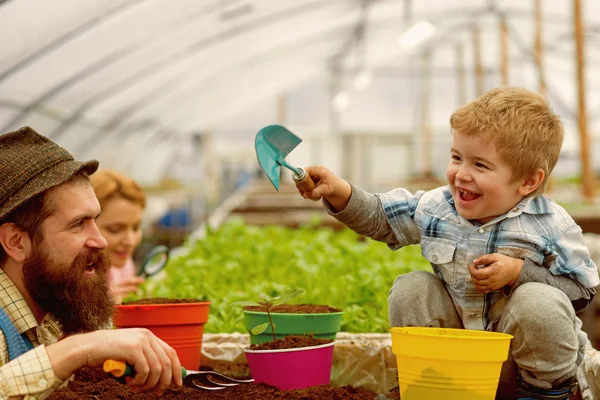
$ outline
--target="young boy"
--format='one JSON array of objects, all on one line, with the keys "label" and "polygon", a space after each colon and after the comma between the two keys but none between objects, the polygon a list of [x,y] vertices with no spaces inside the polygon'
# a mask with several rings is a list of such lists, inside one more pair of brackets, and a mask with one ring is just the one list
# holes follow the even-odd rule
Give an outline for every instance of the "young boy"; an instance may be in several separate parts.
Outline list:
[{"label": "young boy", "polygon": [[401,188],[377,195],[368,193],[338,177],[324,167],[309,167],[305,169],[317,184],[313,191],[301,193],[305,198],[322,199],[329,213],[358,233],[386,243],[393,250],[412,244],[420,243],[423,255],[432,265],[435,274],[419,271],[399,276],[388,294],[390,326],[427,326],[497,331],[513,335],[509,357],[503,366],[497,399],[567,399],[576,383],[575,373],[582,360],[586,337],[575,314],[592,301],[599,280],[597,267],[590,258],[579,227],[562,207],[542,196],[550,174],[557,162],[563,139],[563,126],[541,95],[519,88],[492,89],[474,101],[459,108],[450,118],[453,138],[446,174],[448,185],[427,192],[419,191],[414,195]]}]

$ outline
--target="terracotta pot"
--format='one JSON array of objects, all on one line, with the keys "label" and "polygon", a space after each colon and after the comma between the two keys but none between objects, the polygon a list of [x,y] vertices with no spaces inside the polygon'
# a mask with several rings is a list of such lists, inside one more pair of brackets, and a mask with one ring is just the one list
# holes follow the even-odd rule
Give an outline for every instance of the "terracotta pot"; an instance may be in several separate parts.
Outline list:
[{"label": "terracotta pot", "polygon": [[148,329],[176,350],[178,356],[181,363],[186,369],[199,370],[201,357],[201,348],[204,325],[208,320],[210,302],[192,303],[154,304],[141,304],[117,305],[113,318],[114,325],[118,328],[132,328],[136,327]]}]

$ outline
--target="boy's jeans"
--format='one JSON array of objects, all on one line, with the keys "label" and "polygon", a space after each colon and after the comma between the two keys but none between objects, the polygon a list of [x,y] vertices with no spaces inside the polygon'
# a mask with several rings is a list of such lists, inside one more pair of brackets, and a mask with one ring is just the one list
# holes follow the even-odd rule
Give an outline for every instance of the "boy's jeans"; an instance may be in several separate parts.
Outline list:
[{"label": "boy's jeans", "polygon": [[[516,375],[519,370],[524,381],[534,386],[546,389],[559,385],[576,375],[578,365],[582,362],[587,336],[581,329],[581,322],[576,316],[571,303],[565,294],[553,287],[539,283],[532,282],[523,284],[515,289],[509,299],[495,330],[513,335],[508,359],[503,365],[496,399],[514,399],[516,395]],[[398,277],[390,291],[388,300],[389,306],[389,318],[391,326],[423,326],[457,328],[464,328],[451,298],[440,279],[433,273],[422,271],[415,271]]]}]

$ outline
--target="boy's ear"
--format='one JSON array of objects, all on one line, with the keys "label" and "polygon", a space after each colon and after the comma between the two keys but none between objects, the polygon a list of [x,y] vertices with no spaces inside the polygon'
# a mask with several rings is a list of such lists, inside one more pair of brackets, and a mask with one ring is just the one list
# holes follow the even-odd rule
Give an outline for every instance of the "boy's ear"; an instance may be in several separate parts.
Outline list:
[{"label": "boy's ear", "polygon": [[27,233],[22,231],[13,223],[7,223],[0,225],[0,244],[9,257],[18,262],[24,262],[28,254],[29,244],[29,237]]},{"label": "boy's ear", "polygon": [[535,191],[543,182],[545,177],[545,173],[543,169],[539,168],[537,170],[524,179],[521,185],[518,190],[519,194],[523,196],[526,196]]}]

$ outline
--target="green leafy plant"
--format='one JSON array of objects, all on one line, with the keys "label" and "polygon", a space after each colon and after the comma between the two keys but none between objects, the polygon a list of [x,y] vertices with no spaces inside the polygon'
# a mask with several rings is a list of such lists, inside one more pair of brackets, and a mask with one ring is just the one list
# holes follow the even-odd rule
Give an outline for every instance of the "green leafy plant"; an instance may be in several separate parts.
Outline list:
[{"label": "green leafy plant", "polygon": [[243,314],[229,306],[234,302],[258,298],[259,292],[274,297],[298,287],[310,288],[302,297],[302,303],[331,305],[344,310],[341,330],[345,332],[367,333],[388,332],[388,291],[398,275],[417,270],[431,271],[431,266],[422,255],[419,245],[408,246],[393,252],[383,243],[363,238],[349,230],[316,229],[309,225],[294,229],[277,226],[250,226],[232,219],[207,235],[203,239],[188,243],[176,253],[172,252],[162,278],[156,277],[146,280],[138,297],[197,298],[207,297],[211,302],[209,322],[205,325],[205,333],[247,332]]},{"label": "green leafy plant", "polygon": [[265,307],[268,316],[269,322],[257,325],[250,330],[251,334],[255,335],[259,335],[266,331],[270,324],[273,340],[276,340],[275,327],[271,315],[272,308],[278,304],[283,304],[292,299],[304,293],[304,289],[294,289],[279,296],[270,297],[262,293],[258,296],[263,300],[259,302],[245,301],[234,302],[230,305],[235,306],[240,306],[245,307],[252,306]]}]

